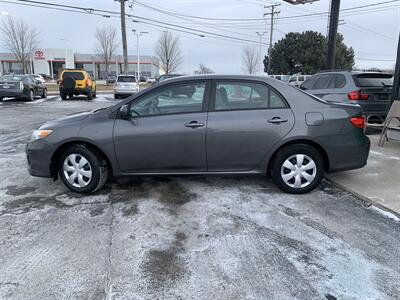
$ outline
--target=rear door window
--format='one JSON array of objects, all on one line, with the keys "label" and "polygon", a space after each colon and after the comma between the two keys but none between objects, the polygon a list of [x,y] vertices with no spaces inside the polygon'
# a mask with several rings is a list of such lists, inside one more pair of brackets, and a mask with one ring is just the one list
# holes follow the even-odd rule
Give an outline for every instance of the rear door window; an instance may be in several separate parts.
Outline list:
[{"label": "rear door window", "polygon": [[312,76],[306,79],[301,85],[301,89],[305,90],[312,89],[312,88],[314,84],[318,78],[318,75],[314,75],[316,76]]},{"label": "rear door window", "polygon": [[274,91],[263,84],[259,83],[245,82],[217,82],[216,86],[215,103],[215,111],[234,110],[262,109],[271,108],[283,108],[287,107],[286,102]]},{"label": "rear door window", "polygon": [[344,75],[342,74],[339,74],[335,75],[335,83],[334,88],[344,88],[344,87],[346,84],[346,79]]},{"label": "rear door window", "polygon": [[335,74],[321,74],[316,82],[313,87],[313,89],[329,89],[334,87],[335,81]]},{"label": "rear door window", "polygon": [[117,82],[118,80],[118,82],[122,82],[129,83],[136,82],[136,78],[133,76],[118,76]]},{"label": "rear door window", "polygon": [[393,76],[389,74],[374,74],[367,73],[363,74],[360,74],[354,75],[355,82],[358,87],[376,87],[393,86]]},{"label": "rear door window", "polygon": [[64,72],[63,75],[63,79],[68,78],[72,78],[76,80],[83,80],[84,78],[84,76],[82,72]]}]

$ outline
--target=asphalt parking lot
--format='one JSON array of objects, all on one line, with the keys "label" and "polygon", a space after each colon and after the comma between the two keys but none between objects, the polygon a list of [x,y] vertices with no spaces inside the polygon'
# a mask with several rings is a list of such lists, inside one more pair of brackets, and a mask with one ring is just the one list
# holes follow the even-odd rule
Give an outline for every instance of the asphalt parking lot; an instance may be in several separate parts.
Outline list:
[{"label": "asphalt parking lot", "polygon": [[400,223],[388,218],[365,206],[360,200],[325,181],[312,193],[305,195],[287,195],[278,190],[268,179],[248,177],[181,177],[131,178],[107,183],[106,187],[95,194],[86,196],[70,193],[59,181],[32,177],[27,173],[24,148],[32,130],[47,120],[71,113],[103,107],[115,103],[111,95],[101,95],[92,102],[82,99],[62,101],[56,96],[28,103],[7,101],[0,104],[0,298],[23,299],[328,299],[400,299]]}]

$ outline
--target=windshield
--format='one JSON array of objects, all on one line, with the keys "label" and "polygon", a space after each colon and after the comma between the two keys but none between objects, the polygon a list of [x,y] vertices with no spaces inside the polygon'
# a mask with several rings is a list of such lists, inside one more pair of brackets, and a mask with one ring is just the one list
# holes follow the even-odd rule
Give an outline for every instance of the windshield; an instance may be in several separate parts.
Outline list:
[{"label": "windshield", "polygon": [[289,80],[291,76],[292,75],[286,75],[282,76],[281,80],[286,82],[289,81]]},{"label": "windshield", "polygon": [[393,76],[389,74],[371,74],[365,73],[367,74],[361,74],[355,75],[355,79],[357,86],[362,87],[378,87],[389,86],[393,86]]},{"label": "windshield", "polygon": [[24,77],[25,76],[11,75],[7,75],[0,77],[0,80],[5,81],[21,81]]},{"label": "windshield", "polygon": [[120,82],[125,82],[129,83],[130,82],[136,82],[136,78],[133,76],[119,76],[117,81]]}]

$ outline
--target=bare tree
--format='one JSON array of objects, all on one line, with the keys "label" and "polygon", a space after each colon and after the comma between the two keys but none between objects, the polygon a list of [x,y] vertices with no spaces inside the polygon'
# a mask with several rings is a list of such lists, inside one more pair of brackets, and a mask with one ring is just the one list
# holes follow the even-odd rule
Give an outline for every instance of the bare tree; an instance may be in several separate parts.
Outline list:
[{"label": "bare tree", "polygon": [[178,69],[182,62],[182,56],[180,50],[179,37],[175,35],[168,31],[164,31],[160,36],[156,45],[155,52],[158,57],[159,61],[160,61],[161,67],[165,72],[167,74],[175,72]]},{"label": "bare tree", "polygon": [[254,74],[258,72],[260,67],[260,56],[259,52],[253,47],[247,46],[243,48],[242,60],[244,68],[245,71],[249,74]]},{"label": "bare tree", "polygon": [[110,27],[97,28],[95,34],[96,42],[96,46],[95,50],[97,54],[101,57],[105,64],[106,72],[106,76],[110,75],[109,74],[109,68],[112,57],[116,51],[118,44],[117,32],[115,28],[108,26]]},{"label": "bare tree", "polygon": [[37,46],[39,41],[39,34],[34,27],[30,26],[21,19],[17,20],[10,16],[2,21],[2,25],[0,29],[2,36],[3,45],[10,51],[15,55],[17,62],[21,64],[23,73],[25,74],[29,72],[28,63],[30,62],[31,58],[33,52]]},{"label": "bare tree", "polygon": [[200,63],[199,68],[199,70],[197,70],[193,73],[198,74],[210,74],[214,73],[211,69],[207,67],[202,63]]}]

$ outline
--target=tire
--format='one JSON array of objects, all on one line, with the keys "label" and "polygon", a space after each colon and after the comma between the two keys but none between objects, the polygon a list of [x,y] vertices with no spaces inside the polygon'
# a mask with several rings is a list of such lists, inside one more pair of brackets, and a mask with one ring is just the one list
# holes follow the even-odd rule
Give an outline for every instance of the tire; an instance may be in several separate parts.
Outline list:
[{"label": "tire", "polygon": [[[91,193],[96,191],[103,187],[108,177],[108,168],[106,160],[101,155],[81,144],[77,144],[69,147],[61,153],[58,166],[59,174],[63,182],[71,191],[79,193]],[[84,163],[80,166],[79,164],[82,160],[85,159]]]},{"label": "tire", "polygon": [[93,100],[93,94],[92,90],[90,90],[87,95],[87,99],[89,100]]},{"label": "tire", "polygon": [[97,97],[96,90],[95,90],[93,94],[93,98],[96,98]]},{"label": "tire", "polygon": [[115,94],[114,95],[114,99],[119,99],[119,95]]},{"label": "tire", "polygon": [[46,87],[43,91],[43,93],[41,97],[42,98],[44,99],[47,98],[47,91]]},{"label": "tire", "polygon": [[3,101],[3,97],[0,97],[0,102]]},{"label": "tire", "polygon": [[[302,194],[307,193],[314,189],[319,184],[322,179],[324,171],[324,162],[320,153],[312,147],[304,144],[295,144],[281,149],[274,157],[270,171],[275,184],[282,190],[288,193],[295,194]],[[303,169],[305,167],[308,169]]]},{"label": "tire", "polygon": [[34,92],[35,91],[31,90],[30,89],[29,94],[26,98],[26,100],[31,102],[32,101],[34,100]]},{"label": "tire", "polygon": [[61,100],[66,100],[67,98],[67,94],[65,92],[61,91],[60,90],[60,94]]}]

